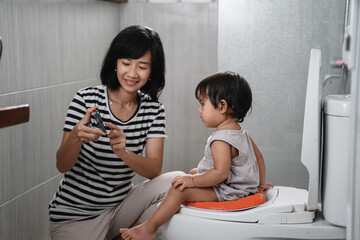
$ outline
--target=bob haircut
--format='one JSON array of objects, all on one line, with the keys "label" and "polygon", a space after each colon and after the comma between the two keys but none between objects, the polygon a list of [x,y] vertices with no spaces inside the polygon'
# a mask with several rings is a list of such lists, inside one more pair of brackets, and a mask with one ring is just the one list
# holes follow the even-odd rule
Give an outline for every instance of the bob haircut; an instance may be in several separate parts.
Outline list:
[{"label": "bob haircut", "polygon": [[119,83],[115,69],[116,69],[117,60],[122,58],[137,59],[143,56],[147,51],[151,51],[151,71],[149,81],[139,90],[142,92],[149,95],[153,100],[158,100],[159,97],[165,85],[165,61],[164,52],[161,40],[158,34],[150,28],[137,25],[133,25],[122,30],[113,40],[107,52],[103,61],[100,76],[102,84],[107,86],[111,89],[115,90],[121,87]]},{"label": "bob haircut", "polygon": [[238,122],[242,123],[247,113],[250,109],[252,104],[252,94],[251,89],[247,81],[237,73],[229,71],[222,71],[209,76],[201,81],[196,88],[195,92],[195,96],[198,100],[201,98],[206,98],[208,97],[214,108],[217,108],[221,100],[225,100],[227,102],[229,110],[227,113],[230,116],[237,119],[237,123]]}]

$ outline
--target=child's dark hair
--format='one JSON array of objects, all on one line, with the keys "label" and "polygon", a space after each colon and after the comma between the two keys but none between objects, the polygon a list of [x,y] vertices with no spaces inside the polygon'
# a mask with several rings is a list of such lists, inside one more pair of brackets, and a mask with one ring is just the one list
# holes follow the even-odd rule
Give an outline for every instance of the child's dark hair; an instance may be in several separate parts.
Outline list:
[{"label": "child's dark hair", "polygon": [[244,119],[252,104],[252,94],[251,89],[247,81],[237,73],[229,71],[222,71],[209,76],[201,81],[198,85],[195,90],[195,95],[197,99],[202,98],[208,97],[213,106],[217,108],[221,100],[225,100],[227,103],[229,109],[228,113],[231,117],[236,118],[238,122],[243,122]]},{"label": "child's dark hair", "polygon": [[102,67],[100,72],[100,76],[102,84],[105,85],[114,90],[120,87],[120,86],[115,69],[116,69],[117,60],[121,58],[137,59],[143,56],[147,51],[151,51],[151,72],[149,81],[141,88],[141,92],[149,95],[154,100],[158,100],[162,90],[165,85],[165,61],[164,52],[161,40],[158,34],[150,28],[137,25],[133,25],[126,28],[119,33],[113,40],[109,48],[103,61]]}]

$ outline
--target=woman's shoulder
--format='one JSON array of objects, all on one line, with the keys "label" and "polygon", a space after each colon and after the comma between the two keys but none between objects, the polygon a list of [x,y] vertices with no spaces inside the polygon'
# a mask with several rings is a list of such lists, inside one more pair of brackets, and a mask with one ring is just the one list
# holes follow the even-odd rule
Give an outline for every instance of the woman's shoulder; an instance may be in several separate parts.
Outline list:
[{"label": "woman's shoulder", "polygon": [[163,107],[163,105],[160,101],[156,100],[154,100],[147,94],[145,94],[141,92],[139,92],[139,94],[141,101],[142,105],[149,106],[159,107]]},{"label": "woman's shoulder", "polygon": [[93,107],[91,106],[97,105],[97,106],[101,105],[105,105],[106,101],[106,86],[102,85],[97,85],[99,86],[91,86],[85,87],[77,91],[73,100],[73,101],[78,102],[83,102],[86,106],[86,108]]},{"label": "woman's shoulder", "polygon": [[97,94],[101,94],[99,95],[105,94],[106,86],[102,85],[98,85],[96,86],[89,86],[82,88],[76,92],[79,94],[82,95]]}]

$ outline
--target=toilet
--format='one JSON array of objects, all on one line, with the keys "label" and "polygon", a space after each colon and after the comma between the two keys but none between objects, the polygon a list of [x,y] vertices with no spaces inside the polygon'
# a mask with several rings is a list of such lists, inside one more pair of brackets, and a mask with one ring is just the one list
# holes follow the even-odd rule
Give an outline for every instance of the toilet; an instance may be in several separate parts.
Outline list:
[{"label": "toilet", "polygon": [[228,239],[226,240],[254,239],[346,239],[346,210],[347,198],[349,150],[349,126],[350,96],[342,95],[327,96],[323,101],[322,94],[322,84],[320,76],[321,58],[321,50],[311,49],[304,118],[301,160],[309,172],[309,184],[308,189],[301,189],[292,187],[278,186],[265,191],[266,202],[253,208],[241,210],[215,210],[199,208],[183,205],[177,214],[161,227],[162,234],[165,239],[171,240]]}]

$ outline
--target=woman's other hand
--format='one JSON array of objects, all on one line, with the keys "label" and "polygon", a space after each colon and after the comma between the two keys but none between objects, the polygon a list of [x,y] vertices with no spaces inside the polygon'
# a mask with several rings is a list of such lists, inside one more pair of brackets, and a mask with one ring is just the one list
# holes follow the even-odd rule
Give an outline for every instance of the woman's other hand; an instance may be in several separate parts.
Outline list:
[{"label": "woman's other hand", "polygon": [[62,142],[56,154],[56,158],[57,160],[56,165],[59,172],[64,173],[70,170],[75,164],[78,158],[79,153],[83,142],[98,141],[99,137],[106,134],[101,131],[101,130],[89,127],[87,126],[90,124],[91,114],[96,110],[96,106],[88,109],[83,118],[74,126],[71,132],[64,131]]},{"label": "woman's other hand", "polygon": [[122,129],[115,125],[110,123],[105,123],[107,127],[108,127],[111,129],[108,135],[108,136],[110,140],[110,145],[114,153],[120,158],[125,151],[126,149],[126,136]]}]

